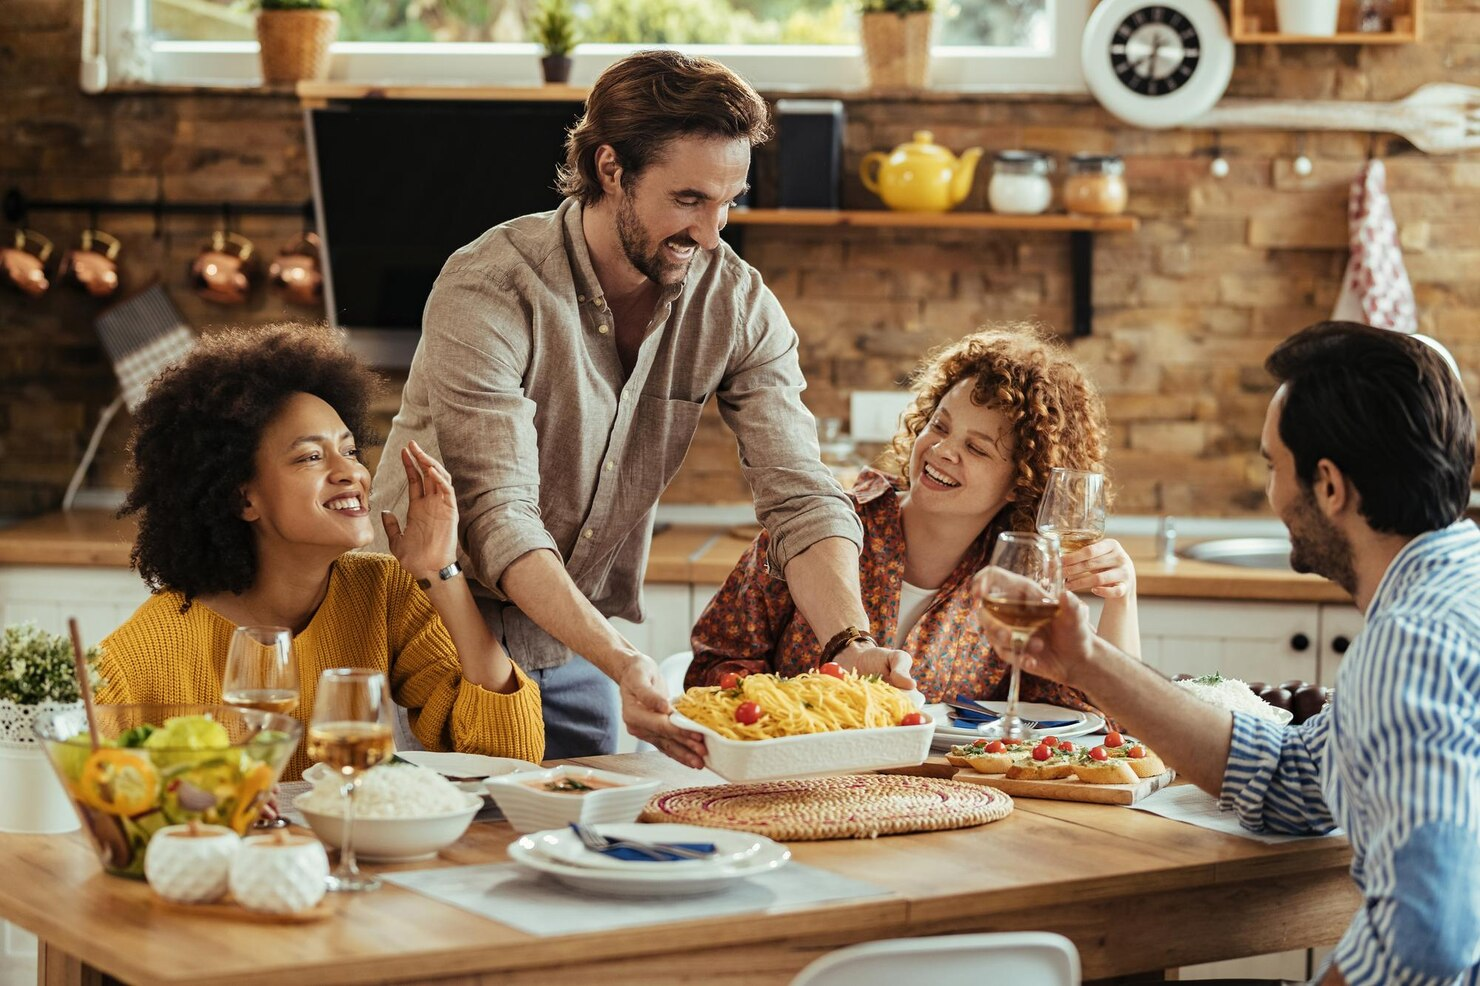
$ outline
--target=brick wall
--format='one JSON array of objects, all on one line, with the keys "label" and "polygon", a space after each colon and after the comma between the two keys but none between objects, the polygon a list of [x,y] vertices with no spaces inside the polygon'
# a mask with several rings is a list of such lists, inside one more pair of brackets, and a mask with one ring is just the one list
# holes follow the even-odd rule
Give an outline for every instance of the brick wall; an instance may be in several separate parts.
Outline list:
[{"label": "brick wall", "polygon": [[[1208,174],[1209,133],[1125,129],[1091,102],[937,98],[849,101],[844,207],[874,206],[855,174],[863,152],[893,146],[925,126],[946,146],[1116,152],[1127,157],[1132,209],[1144,218],[1140,232],[1099,236],[1095,264],[1096,335],[1073,345],[1108,401],[1113,427],[1112,466],[1122,511],[1227,514],[1265,511],[1256,440],[1271,387],[1259,365],[1278,339],[1331,311],[1344,265],[1346,188],[1370,148],[1383,155],[1424,328],[1451,347],[1473,385],[1480,370],[1480,157],[1417,154],[1401,139],[1313,133],[1304,140],[1315,171],[1301,178],[1290,167],[1302,137],[1284,132],[1226,132],[1221,142],[1232,172],[1219,181]],[[178,199],[297,200],[308,195],[300,112],[290,96],[264,94],[138,94],[83,96],[76,88],[79,5],[63,0],[11,0],[0,36],[0,189],[18,185],[36,197],[152,197],[158,188]],[[1068,239],[1060,234],[749,229],[744,250],[778,294],[800,333],[809,407],[819,415],[846,416],[849,391],[896,386],[922,351],[992,319],[1033,318],[1059,329],[1069,320]],[[97,305],[66,291],[32,302],[7,291],[0,300],[0,514],[37,512],[54,506],[113,382],[91,326]],[[1430,81],[1480,84],[1480,0],[1429,0],[1425,44],[1395,48],[1253,47],[1241,49],[1231,95],[1393,100]],[[245,309],[223,310],[197,300],[185,289],[184,268],[215,224],[211,218],[171,218],[156,232],[152,218],[104,216],[101,225],[122,237],[132,283],[160,277],[197,328],[322,314],[287,309],[267,294]],[[667,502],[748,501],[730,437],[711,408]],[[238,227],[270,253],[297,230],[296,220],[246,218]],[[125,419],[109,434],[93,483],[120,486]],[[87,224],[87,215],[46,214],[31,222],[62,246]],[[963,208],[984,208],[987,166]]]}]

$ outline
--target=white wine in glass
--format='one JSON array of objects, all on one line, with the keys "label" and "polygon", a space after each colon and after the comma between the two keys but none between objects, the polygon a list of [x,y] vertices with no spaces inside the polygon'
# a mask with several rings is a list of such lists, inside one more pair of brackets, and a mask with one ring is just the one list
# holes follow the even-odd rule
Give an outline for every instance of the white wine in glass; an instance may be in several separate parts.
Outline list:
[{"label": "white wine in glass", "polygon": [[1006,710],[997,721],[979,729],[985,734],[1005,739],[1020,740],[1029,738],[1033,731],[1018,715],[1021,670],[1018,663],[1033,633],[1051,621],[1057,612],[1063,584],[1059,545],[1052,535],[1018,532],[1005,532],[999,536],[986,572],[982,605],[987,612],[1011,630],[1012,657]]},{"label": "white wine in glass", "polygon": [[1040,503],[1036,524],[1038,532],[1058,538],[1061,554],[1070,554],[1104,538],[1106,510],[1104,477],[1102,473],[1053,467]]},{"label": "white wine in glass", "polygon": [[[232,706],[288,715],[298,708],[300,700],[299,671],[291,643],[291,632],[284,626],[237,626],[230,641],[223,681],[222,703]],[[284,827],[288,823],[280,817],[274,820],[258,819],[252,828],[267,829]]]},{"label": "white wine in glass", "polygon": [[328,890],[347,892],[376,890],[381,886],[379,879],[359,872],[353,846],[353,828],[356,796],[361,772],[386,760],[393,754],[394,746],[390,715],[392,703],[385,675],[379,672],[361,669],[340,668],[324,670],[318,683],[313,712],[307,735],[307,753],[310,759],[321,762],[340,772],[343,778],[344,818],[339,864],[327,879]]}]

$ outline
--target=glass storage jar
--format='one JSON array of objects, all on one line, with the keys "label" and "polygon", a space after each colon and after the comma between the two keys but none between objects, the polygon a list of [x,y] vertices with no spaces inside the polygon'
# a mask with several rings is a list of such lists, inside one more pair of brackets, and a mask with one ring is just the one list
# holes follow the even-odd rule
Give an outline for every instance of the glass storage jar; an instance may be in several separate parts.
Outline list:
[{"label": "glass storage jar", "polygon": [[1053,159],[1040,151],[1004,150],[995,155],[992,177],[988,189],[988,198],[991,209],[996,213],[1026,215],[1040,214],[1047,210],[1052,200],[1052,189],[1048,177],[1053,168]]},{"label": "glass storage jar", "polygon": [[1125,211],[1128,195],[1124,175],[1124,161],[1117,155],[1076,154],[1069,159],[1068,171],[1063,190],[1065,206],[1070,212],[1091,215],[1114,215]]}]

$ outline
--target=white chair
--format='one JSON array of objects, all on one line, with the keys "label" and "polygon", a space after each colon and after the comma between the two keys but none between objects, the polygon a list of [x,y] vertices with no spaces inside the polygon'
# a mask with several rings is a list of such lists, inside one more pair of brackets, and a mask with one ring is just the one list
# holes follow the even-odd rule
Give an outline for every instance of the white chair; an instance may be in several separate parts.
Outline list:
[{"label": "white chair", "polygon": [[949,982],[957,986],[1004,983],[1016,986],[1079,986],[1081,973],[1077,949],[1068,938],[1049,932],[1011,932],[884,940],[844,948],[813,961],[792,980],[791,986],[896,986],[900,983]]},{"label": "white chair", "polygon": [[[668,656],[659,662],[658,669],[667,685],[668,698],[676,697],[684,692],[683,681],[693,657],[692,651],[681,651]],[[645,741],[637,741],[635,748],[637,752],[653,751],[655,747]]]}]

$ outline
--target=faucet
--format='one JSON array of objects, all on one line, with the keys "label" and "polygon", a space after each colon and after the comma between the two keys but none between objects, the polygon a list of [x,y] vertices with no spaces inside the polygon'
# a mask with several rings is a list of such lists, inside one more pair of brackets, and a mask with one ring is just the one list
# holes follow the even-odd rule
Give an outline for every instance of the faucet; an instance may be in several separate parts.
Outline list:
[{"label": "faucet", "polygon": [[1168,515],[1161,515],[1156,533],[1155,554],[1158,561],[1167,566],[1174,566],[1178,560],[1175,551],[1177,534],[1174,524],[1174,519]]}]

